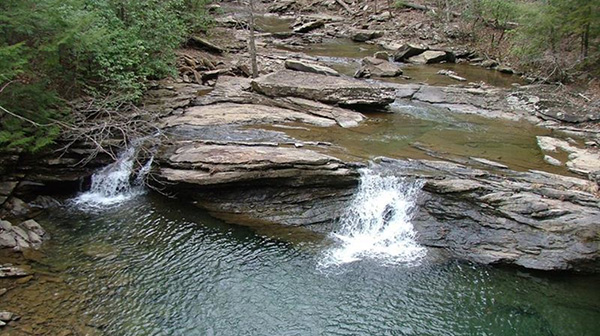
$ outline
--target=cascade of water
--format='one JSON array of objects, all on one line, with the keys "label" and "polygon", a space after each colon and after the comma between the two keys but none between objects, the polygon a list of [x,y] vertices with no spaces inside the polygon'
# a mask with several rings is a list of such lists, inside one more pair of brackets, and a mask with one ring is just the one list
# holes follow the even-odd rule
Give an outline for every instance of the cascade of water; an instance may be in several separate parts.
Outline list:
[{"label": "cascade of water", "polygon": [[134,164],[137,152],[137,148],[132,146],[119,155],[116,161],[94,173],[91,179],[91,185],[90,190],[81,194],[73,199],[74,203],[79,205],[98,206],[106,206],[120,203],[140,194],[144,193],[144,179],[150,170],[152,162],[152,157],[138,171],[133,182],[131,178],[134,173]]},{"label": "cascade of water", "polygon": [[347,263],[367,258],[379,259],[387,263],[414,263],[421,259],[426,253],[425,249],[415,241],[415,234],[411,221],[411,215],[416,205],[416,199],[423,183],[418,181],[406,181],[401,178],[393,176],[382,176],[369,169],[362,169],[361,174],[361,182],[357,193],[349,208],[340,221],[338,230],[331,235],[342,244],[328,251],[321,264],[325,267]]}]

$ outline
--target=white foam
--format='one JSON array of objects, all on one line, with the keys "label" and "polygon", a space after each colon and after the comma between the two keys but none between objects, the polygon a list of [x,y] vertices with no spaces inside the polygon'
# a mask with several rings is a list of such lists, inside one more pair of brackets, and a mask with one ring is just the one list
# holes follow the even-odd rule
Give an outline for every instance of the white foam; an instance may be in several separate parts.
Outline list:
[{"label": "white foam", "polygon": [[138,171],[136,178],[132,182],[131,178],[133,173],[134,163],[137,151],[135,147],[130,147],[119,156],[117,161],[101,169],[92,176],[91,186],[89,191],[80,194],[72,200],[75,205],[86,207],[104,207],[124,202],[145,192],[144,186],[144,179],[150,169],[152,158]]},{"label": "white foam", "polygon": [[361,183],[358,191],[347,212],[340,221],[338,230],[330,235],[340,244],[327,252],[320,265],[326,267],[344,264],[368,258],[380,260],[387,264],[394,264],[399,263],[412,264],[417,263],[426,254],[426,250],[415,241],[415,233],[411,220],[411,215],[416,205],[416,199],[422,186],[422,182],[414,181],[407,181],[394,176],[382,176],[369,169],[362,169],[361,174]]}]

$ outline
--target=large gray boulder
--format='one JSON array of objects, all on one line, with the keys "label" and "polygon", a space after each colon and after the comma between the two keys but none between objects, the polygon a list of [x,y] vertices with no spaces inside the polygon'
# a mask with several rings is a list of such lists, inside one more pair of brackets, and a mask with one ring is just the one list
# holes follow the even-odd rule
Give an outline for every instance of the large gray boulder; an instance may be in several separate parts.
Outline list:
[{"label": "large gray boulder", "polygon": [[346,77],[335,77],[287,70],[283,70],[254,79],[252,83],[252,88],[256,91],[264,95],[271,97],[298,97],[318,101],[329,104],[336,104],[349,106],[356,105],[376,105],[383,106],[389,104],[395,100],[395,89],[391,86],[380,83],[370,83]]},{"label": "large gray boulder", "polygon": [[418,202],[419,209],[413,220],[420,244],[445,249],[454,257],[487,264],[505,264],[540,270],[570,270],[600,272],[600,199],[593,193],[594,183],[585,180],[536,171],[526,173],[504,170],[499,174],[449,162],[420,160],[400,161],[385,159],[378,168],[384,173],[410,178],[425,179],[426,183]]}]

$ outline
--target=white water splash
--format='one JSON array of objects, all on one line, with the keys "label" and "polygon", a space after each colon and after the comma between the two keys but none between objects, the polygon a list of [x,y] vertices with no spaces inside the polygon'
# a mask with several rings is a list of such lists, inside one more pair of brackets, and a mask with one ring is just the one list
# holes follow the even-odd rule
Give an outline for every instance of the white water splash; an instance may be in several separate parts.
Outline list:
[{"label": "white water splash", "polygon": [[382,176],[369,169],[362,169],[361,174],[361,183],[358,191],[348,211],[342,218],[340,222],[340,229],[331,236],[342,244],[327,252],[325,258],[321,261],[321,266],[326,267],[340,265],[367,258],[378,259],[387,264],[394,264],[398,263],[413,264],[419,261],[426,254],[426,250],[415,241],[415,234],[411,221],[411,214],[416,205],[416,199],[423,183],[406,181],[401,178],[393,176]]},{"label": "white water splash", "polygon": [[91,186],[90,190],[81,194],[72,200],[75,204],[80,206],[101,207],[121,203],[144,193],[144,179],[150,169],[152,162],[152,158],[139,169],[133,182],[131,178],[134,172],[134,164],[137,152],[137,148],[133,146],[122,153],[115,162],[94,173],[91,179]]}]

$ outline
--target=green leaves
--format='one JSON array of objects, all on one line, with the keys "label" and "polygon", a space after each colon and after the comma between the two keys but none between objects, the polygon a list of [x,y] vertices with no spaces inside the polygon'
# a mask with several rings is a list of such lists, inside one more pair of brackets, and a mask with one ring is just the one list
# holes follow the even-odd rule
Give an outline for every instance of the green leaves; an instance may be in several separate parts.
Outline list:
[{"label": "green leaves", "polygon": [[[0,104],[16,114],[37,123],[62,118],[62,99],[71,99],[82,95],[101,96],[111,95],[114,102],[135,101],[141,97],[147,79],[163,77],[174,72],[175,51],[193,29],[206,29],[210,21],[204,9],[207,0],[1,0],[0,5]],[[31,150],[42,148],[52,142],[58,135],[57,127],[46,126],[44,130],[37,129],[31,124],[9,114],[0,112],[0,148],[8,146]]]}]

